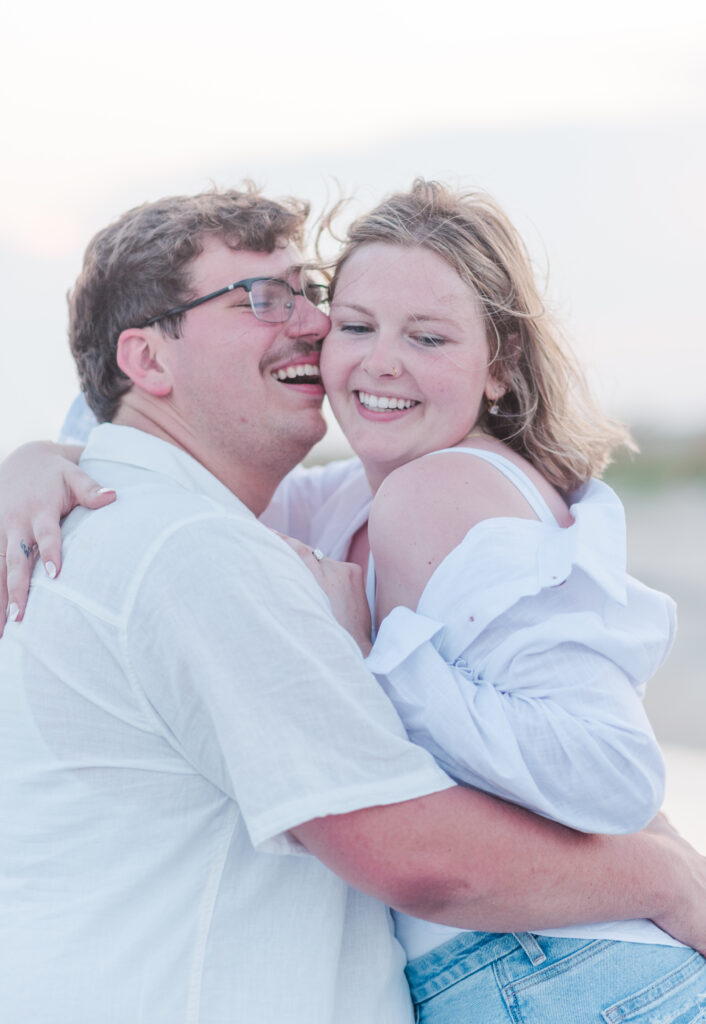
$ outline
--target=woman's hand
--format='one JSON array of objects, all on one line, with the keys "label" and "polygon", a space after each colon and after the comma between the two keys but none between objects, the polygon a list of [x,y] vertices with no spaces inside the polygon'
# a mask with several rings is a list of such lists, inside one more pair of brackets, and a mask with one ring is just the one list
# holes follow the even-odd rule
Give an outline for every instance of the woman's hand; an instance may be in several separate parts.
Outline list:
[{"label": "woman's hand", "polygon": [[675,870],[675,879],[671,895],[671,904],[661,913],[653,916],[654,922],[670,934],[706,956],[706,858],[700,854],[673,828],[664,815],[660,813],[644,831],[657,842],[664,842],[668,851],[669,859]]},{"label": "woman's hand", "polygon": [[78,505],[96,509],[115,501],[115,492],[101,487],[75,465],[82,451],[79,447],[57,445],[50,442],[32,442],[17,449],[0,464],[0,580],[0,637],[7,619],[20,620],[24,614],[32,569],[39,556],[49,577],[54,578],[61,569],[61,543],[60,520]]},{"label": "woman's hand", "polygon": [[359,646],[365,657],[371,651],[371,618],[364,586],[363,573],[360,567],[353,563],[341,562],[322,556],[318,549],[313,549],[298,540],[279,534],[296,552],[310,571],[328,598],[335,618],[351,635]]}]

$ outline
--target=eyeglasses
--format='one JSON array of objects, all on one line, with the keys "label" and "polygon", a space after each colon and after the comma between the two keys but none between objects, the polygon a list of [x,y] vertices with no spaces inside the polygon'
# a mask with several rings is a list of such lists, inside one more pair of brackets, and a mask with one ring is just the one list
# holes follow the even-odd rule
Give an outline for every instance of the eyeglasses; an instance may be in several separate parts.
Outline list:
[{"label": "eyeglasses", "polygon": [[313,282],[306,282],[301,290],[295,290],[287,281],[270,277],[255,277],[241,280],[201,297],[152,317],[139,326],[143,328],[151,325],[165,318],[185,312],[215,298],[240,288],[247,292],[251,309],[257,319],[267,323],[283,323],[289,320],[293,312],[295,296],[301,296],[318,307],[328,304],[328,288],[324,285]]}]

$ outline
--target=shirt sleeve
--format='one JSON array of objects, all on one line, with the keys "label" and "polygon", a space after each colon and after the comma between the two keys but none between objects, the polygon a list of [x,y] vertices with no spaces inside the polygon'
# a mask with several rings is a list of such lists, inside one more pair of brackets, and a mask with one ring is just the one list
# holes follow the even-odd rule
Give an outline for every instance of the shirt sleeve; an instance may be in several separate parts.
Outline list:
[{"label": "shirt sleeve", "polygon": [[[570,611],[553,593],[554,608],[536,609],[530,619],[512,612],[498,618],[470,645],[449,642],[454,631],[434,618],[397,607],[383,622],[368,664],[396,706],[412,740],[425,746],[453,777],[581,831],[606,833],[633,832],[643,827],[661,807],[664,788],[664,763],[639,696],[639,680],[628,671],[630,649],[637,665],[645,655],[640,632],[610,631],[596,614]],[[666,620],[644,622],[646,636],[654,626],[654,647],[670,628]]]},{"label": "shirt sleeve", "polygon": [[321,539],[314,534],[313,525],[320,510],[339,490],[350,474],[353,460],[337,460],[324,465],[312,467],[298,466],[284,478],[260,520],[265,525],[315,546]]},{"label": "shirt sleeve", "polygon": [[163,734],[193,768],[238,803],[253,844],[274,852],[290,852],[297,844],[285,831],[316,817],[401,801],[444,789],[453,784],[427,752],[409,742],[394,708],[364,666],[358,647],[333,619],[327,599],[293,551],[258,524],[233,523],[221,516],[178,528],[154,553],[136,593],[125,627],[126,654],[135,688],[141,692]]}]

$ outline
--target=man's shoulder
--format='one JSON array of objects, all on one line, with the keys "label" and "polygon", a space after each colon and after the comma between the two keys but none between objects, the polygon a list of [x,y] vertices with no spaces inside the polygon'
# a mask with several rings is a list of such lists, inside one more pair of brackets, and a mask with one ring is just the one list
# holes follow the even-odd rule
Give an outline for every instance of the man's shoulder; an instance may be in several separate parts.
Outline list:
[{"label": "man's shoulder", "polygon": [[158,561],[172,560],[177,574],[179,564],[194,564],[195,557],[201,560],[204,576],[216,571],[216,567],[232,560],[234,551],[239,551],[239,561],[244,564],[266,558],[274,538],[243,505],[225,506],[207,495],[184,488],[179,483],[154,473],[140,473],[129,482],[127,475],[116,484],[118,498],[113,504],[98,510],[75,509],[66,519],[63,528],[65,558],[61,577],[67,582],[75,575],[77,582],[86,581],[100,567],[101,575],[109,575],[118,589],[133,585],[149,571],[149,566]]},{"label": "man's shoulder", "polygon": [[[133,551],[155,551],[170,538],[172,547],[197,543],[213,555],[220,547],[237,541],[257,546],[267,541],[269,532],[244,506],[225,507],[207,496],[186,491],[177,485],[158,481],[145,482],[134,487],[121,490],[115,503],[87,516],[84,524],[79,524],[79,531],[105,540],[115,552],[127,548]],[[70,516],[68,524],[68,536],[72,525]]]}]

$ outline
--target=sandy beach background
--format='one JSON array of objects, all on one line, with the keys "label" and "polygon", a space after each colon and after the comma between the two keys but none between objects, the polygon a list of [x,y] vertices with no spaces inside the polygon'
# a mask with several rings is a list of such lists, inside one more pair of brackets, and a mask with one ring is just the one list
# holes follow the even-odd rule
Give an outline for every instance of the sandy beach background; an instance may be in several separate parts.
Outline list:
[{"label": "sandy beach background", "polygon": [[625,504],[628,529],[628,560],[630,569],[635,576],[673,596],[677,602],[679,627],[675,646],[668,660],[648,686],[646,705],[655,731],[663,746],[668,770],[665,809],[677,827],[697,848],[706,853],[706,551],[703,537],[706,520],[706,480],[699,477],[687,477],[642,487],[636,484],[622,486],[619,475],[614,482]]},{"label": "sandy beach background", "polygon": [[667,788],[664,809],[674,826],[702,853],[706,855],[706,817],[704,810],[706,783],[706,752],[702,749],[667,744],[663,746],[667,768]]}]

